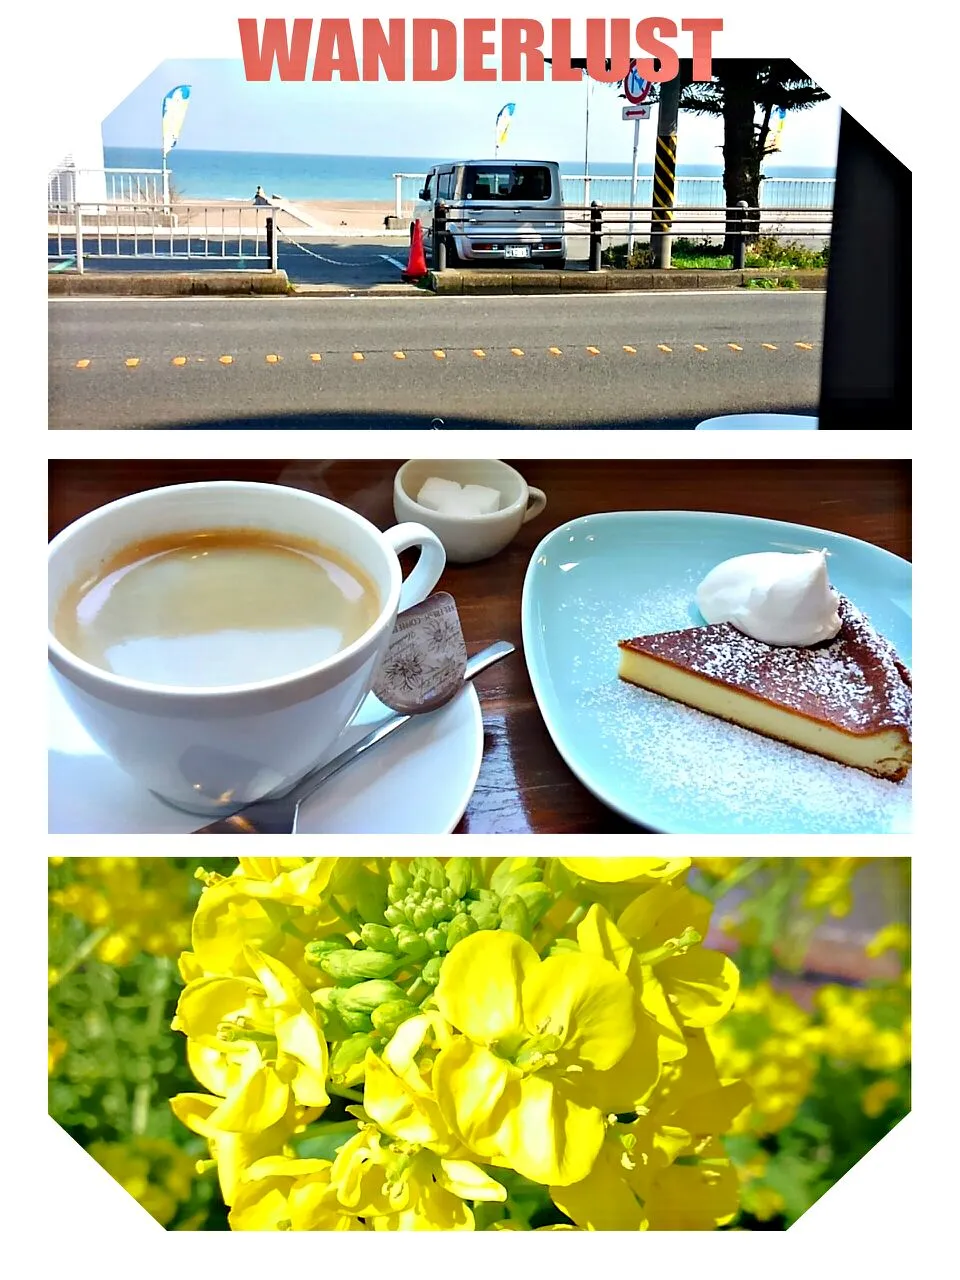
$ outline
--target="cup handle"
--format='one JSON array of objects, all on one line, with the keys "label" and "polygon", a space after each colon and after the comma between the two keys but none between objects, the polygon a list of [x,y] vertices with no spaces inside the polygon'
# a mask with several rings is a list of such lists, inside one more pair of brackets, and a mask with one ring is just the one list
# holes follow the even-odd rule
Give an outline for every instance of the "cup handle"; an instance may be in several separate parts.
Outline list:
[{"label": "cup handle", "polygon": [[528,505],[523,517],[523,523],[530,521],[540,514],[545,508],[547,501],[545,493],[540,489],[533,487],[529,487],[528,494]]},{"label": "cup handle", "polygon": [[382,535],[397,555],[406,550],[419,546],[421,555],[409,576],[402,582],[398,610],[401,612],[423,601],[434,589],[444,569],[446,562],[446,553],[438,537],[423,525],[411,521],[395,526]]}]

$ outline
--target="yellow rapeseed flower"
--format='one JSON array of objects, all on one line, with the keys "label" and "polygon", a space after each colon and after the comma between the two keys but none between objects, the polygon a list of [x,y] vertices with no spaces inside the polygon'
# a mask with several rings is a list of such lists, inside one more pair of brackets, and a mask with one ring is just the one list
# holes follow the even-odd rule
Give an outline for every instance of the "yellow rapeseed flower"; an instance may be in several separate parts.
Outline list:
[{"label": "yellow rapeseed flower", "polygon": [[738,1176],[716,1135],[725,1131],[750,1103],[750,1090],[741,1082],[720,1079],[703,1033],[690,1033],[689,1052],[683,1062],[666,1068],[632,1123],[610,1125],[602,1151],[588,1177],[575,1185],[549,1188],[555,1204],[581,1228],[595,1230],[711,1230],[732,1220],[739,1206]]},{"label": "yellow rapeseed flower", "polygon": [[260,1159],[244,1170],[229,1216],[232,1230],[354,1231],[367,1229],[357,1217],[346,1212],[338,1201],[335,1188],[331,1183],[332,1161],[317,1159],[297,1159],[281,1155]]},{"label": "yellow rapeseed flower", "polygon": [[604,1140],[605,1114],[596,1104],[598,1078],[617,1064],[631,1046],[635,1032],[633,991],[628,980],[610,963],[598,957],[570,951],[541,960],[531,945],[512,933],[484,931],[465,938],[445,959],[435,997],[441,1014],[461,1034],[439,1053],[433,1068],[433,1084],[443,1114],[473,1152],[489,1160],[503,1162],[534,1181],[561,1185],[581,1180],[591,1168]]},{"label": "yellow rapeseed flower", "polygon": [[[217,1095],[209,1099],[210,1108],[197,1110],[195,1095],[180,1095],[193,1102],[181,1102],[181,1119],[209,1139],[221,1134],[257,1135],[266,1131],[288,1128],[297,1108],[307,1108],[319,1115],[329,1102],[326,1090],[328,1050],[311,997],[293,973],[275,959],[247,947],[245,957],[251,977],[199,978],[187,985],[179,1000],[174,1026],[189,1036],[189,1060],[195,1075]],[[228,1179],[234,1183],[238,1172],[234,1169]]]}]

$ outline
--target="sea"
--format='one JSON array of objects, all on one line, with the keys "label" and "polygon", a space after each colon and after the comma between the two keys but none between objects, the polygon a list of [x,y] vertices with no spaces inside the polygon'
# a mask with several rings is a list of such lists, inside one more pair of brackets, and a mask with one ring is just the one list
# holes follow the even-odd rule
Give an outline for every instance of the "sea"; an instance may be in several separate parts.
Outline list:
[{"label": "sea", "polygon": [[[293,200],[370,201],[393,201],[395,188],[393,173],[422,174],[432,165],[454,157],[369,156],[186,150],[175,148],[168,157],[168,166],[176,192],[183,198],[208,201],[250,199],[260,184],[269,195],[276,193]],[[106,168],[160,169],[159,149],[104,146]],[[766,172],[771,176],[791,178],[833,178],[836,170],[827,167],[770,165]],[[631,164],[598,160],[590,164],[591,175],[630,176]],[[678,165],[678,177],[721,177],[723,166],[703,164]],[[562,174],[583,175],[583,157],[559,164]],[[650,177],[653,168],[648,164],[639,166],[640,177]]]}]

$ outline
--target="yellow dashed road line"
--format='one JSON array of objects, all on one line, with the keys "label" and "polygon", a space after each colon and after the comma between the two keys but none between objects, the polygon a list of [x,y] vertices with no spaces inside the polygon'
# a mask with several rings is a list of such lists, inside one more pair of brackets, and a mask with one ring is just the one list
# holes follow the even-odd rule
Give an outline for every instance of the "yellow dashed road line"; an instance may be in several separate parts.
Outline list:
[{"label": "yellow dashed road line", "polygon": [[[422,349],[412,352],[397,349],[391,353],[384,351],[383,355],[390,354],[396,361],[404,361],[412,356],[431,354],[436,361],[446,361],[450,353],[447,349],[437,348],[429,351]],[[317,364],[348,354],[353,362],[360,363],[366,360],[365,352],[355,351],[351,353],[329,352],[325,354],[318,352],[307,352],[307,358],[313,363]],[[178,355],[170,358],[170,364],[175,367],[184,367],[192,361],[203,364],[207,357]],[[268,353],[263,357],[266,363],[276,366],[284,362],[285,357],[277,353]],[[91,358],[84,357],[73,362],[75,369],[82,370],[89,368],[93,362]],[[621,350],[624,355],[637,356],[640,350],[636,345],[622,344]],[[237,358],[230,354],[223,354],[216,358],[222,366],[233,365]],[[142,357],[126,357],[123,364],[128,368],[136,368],[142,363]],[[762,342],[758,344],[764,351],[777,352],[781,350],[781,345],[768,342]],[[565,351],[558,346],[550,346],[546,350],[551,357],[558,358],[563,357]],[[797,341],[792,344],[797,350],[814,351],[815,344]],[[484,348],[475,348],[470,352],[476,359],[485,360],[489,353]],[[674,348],[666,343],[656,343],[655,348],[661,353],[674,354]],[[745,349],[743,345],[728,341],[725,345],[732,353],[742,353]],[[518,346],[505,349],[513,356],[518,358],[525,357],[526,351]],[[589,357],[601,356],[601,349],[593,345],[583,348]],[[706,353],[711,349],[703,343],[692,343],[692,349],[698,353]],[[453,352],[455,358],[458,353],[458,349]]]}]

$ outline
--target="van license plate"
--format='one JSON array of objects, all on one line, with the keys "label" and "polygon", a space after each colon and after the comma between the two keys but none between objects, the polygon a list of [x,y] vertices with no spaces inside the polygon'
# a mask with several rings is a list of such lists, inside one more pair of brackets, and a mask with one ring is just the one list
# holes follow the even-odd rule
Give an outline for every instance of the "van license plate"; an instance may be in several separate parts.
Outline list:
[{"label": "van license plate", "polygon": [[506,246],[504,249],[504,256],[507,258],[529,258],[530,254],[530,249],[526,246]]}]

